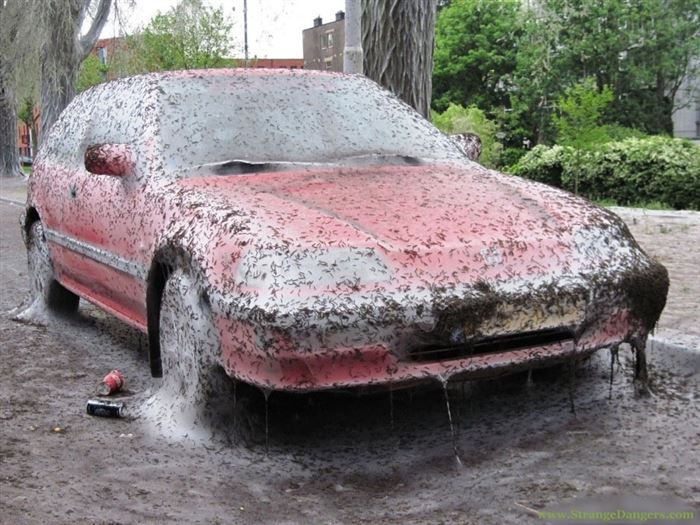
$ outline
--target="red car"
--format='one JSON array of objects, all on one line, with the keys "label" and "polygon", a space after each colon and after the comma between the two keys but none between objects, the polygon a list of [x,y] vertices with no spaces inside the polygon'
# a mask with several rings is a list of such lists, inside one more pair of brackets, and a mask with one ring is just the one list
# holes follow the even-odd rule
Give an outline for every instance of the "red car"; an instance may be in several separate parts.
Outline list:
[{"label": "red car", "polygon": [[64,112],[44,142],[33,171],[23,224],[37,304],[73,311],[82,297],[149,335],[151,374],[171,378],[185,394],[205,390],[212,370],[222,366],[229,376],[268,390],[307,391],[491,376],[583,357],[626,341],[640,350],[663,309],[668,287],[667,272],[640,249],[619,217],[564,191],[486,169],[466,159],[457,146],[409,107],[365,77],[322,72],[233,69],[149,74],[101,84],[78,96]]}]

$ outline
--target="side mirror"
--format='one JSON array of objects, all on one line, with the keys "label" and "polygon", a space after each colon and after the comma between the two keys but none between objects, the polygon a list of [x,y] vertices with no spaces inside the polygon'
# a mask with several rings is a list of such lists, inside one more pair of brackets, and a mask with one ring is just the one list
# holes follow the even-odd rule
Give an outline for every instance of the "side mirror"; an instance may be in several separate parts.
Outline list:
[{"label": "side mirror", "polygon": [[133,169],[134,164],[130,147],[126,144],[95,144],[89,146],[85,152],[84,161],[85,167],[88,172],[99,175],[125,176],[129,174]]},{"label": "side mirror", "polygon": [[452,141],[455,142],[462,152],[472,161],[478,161],[482,149],[482,145],[480,137],[473,133],[460,133],[456,134],[450,134],[449,136]]}]

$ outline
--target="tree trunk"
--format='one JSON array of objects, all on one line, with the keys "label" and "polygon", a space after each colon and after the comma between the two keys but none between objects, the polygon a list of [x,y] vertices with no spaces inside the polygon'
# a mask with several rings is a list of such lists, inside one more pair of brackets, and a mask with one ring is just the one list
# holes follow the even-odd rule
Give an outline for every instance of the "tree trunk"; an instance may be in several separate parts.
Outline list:
[{"label": "tree trunk", "polygon": [[17,141],[17,126],[16,103],[9,74],[12,70],[11,57],[9,46],[10,42],[16,38],[16,28],[14,22],[8,14],[12,8],[17,7],[13,4],[9,4],[4,0],[0,0],[0,178],[20,174]]},{"label": "tree trunk", "polygon": [[362,46],[364,50],[364,74],[391,91],[414,108],[425,117],[429,118],[432,89],[432,80],[434,35],[437,0],[363,0],[362,27]]},{"label": "tree trunk", "polygon": [[75,85],[81,62],[90,52],[108,16],[112,0],[100,0],[91,26],[83,39],[79,38],[81,27],[91,0],[48,0],[44,6],[49,20],[47,38],[41,50],[41,127],[39,142],[43,139],[63,110],[75,96]]},{"label": "tree trunk", "polygon": [[75,84],[80,63],[77,46],[77,36],[80,30],[79,23],[82,2],[74,0],[49,0],[45,6],[49,19],[47,38],[41,50],[41,110],[41,126],[40,141],[44,138],[62,111],[75,95]]},{"label": "tree trunk", "polygon": [[14,96],[7,82],[3,72],[3,64],[0,62],[0,177],[7,177],[20,175],[18,150],[17,145],[17,120]]}]

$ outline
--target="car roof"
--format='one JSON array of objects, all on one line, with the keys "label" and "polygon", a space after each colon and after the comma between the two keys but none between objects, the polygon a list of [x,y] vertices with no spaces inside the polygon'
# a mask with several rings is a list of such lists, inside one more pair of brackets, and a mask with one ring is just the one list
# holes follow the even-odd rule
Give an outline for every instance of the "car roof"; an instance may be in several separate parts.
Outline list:
[{"label": "car roof", "polygon": [[349,80],[354,79],[360,81],[367,78],[360,75],[353,75],[330,71],[277,68],[239,68],[222,68],[182,70],[147,73],[113,80],[100,85],[111,85],[115,86],[131,84],[135,82],[144,81],[152,85],[157,85],[164,81],[175,79],[192,79],[215,78],[268,77],[273,78],[292,77],[304,77],[308,79],[317,79],[321,80],[335,77],[342,77]]}]

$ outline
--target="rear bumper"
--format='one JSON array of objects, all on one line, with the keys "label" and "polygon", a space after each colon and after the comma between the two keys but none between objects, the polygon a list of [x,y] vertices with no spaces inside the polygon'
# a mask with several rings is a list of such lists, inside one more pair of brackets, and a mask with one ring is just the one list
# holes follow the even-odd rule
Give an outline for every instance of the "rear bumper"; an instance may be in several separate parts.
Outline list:
[{"label": "rear bumper", "polygon": [[351,347],[340,347],[318,351],[302,351],[282,342],[263,351],[255,345],[256,337],[251,327],[243,323],[220,318],[217,321],[221,342],[223,364],[228,374],[235,378],[266,389],[299,392],[369,387],[398,387],[421,382],[474,379],[504,375],[527,369],[538,368],[585,356],[601,348],[611,347],[629,339],[637,331],[626,310],[619,310],[612,315],[588,328],[576,341],[570,340],[556,343],[432,362],[418,362],[399,357],[384,344],[369,344]]}]

